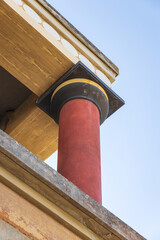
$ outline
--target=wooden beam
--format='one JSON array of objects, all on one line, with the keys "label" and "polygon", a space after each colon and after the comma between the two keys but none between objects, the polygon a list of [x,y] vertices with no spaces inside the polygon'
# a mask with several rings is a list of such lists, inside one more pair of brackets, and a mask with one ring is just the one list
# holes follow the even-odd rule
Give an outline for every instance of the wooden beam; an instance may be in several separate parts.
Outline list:
[{"label": "wooden beam", "polygon": [[58,125],[46,114],[35,105],[35,102],[38,96],[32,95],[15,111],[7,126],[6,132],[17,141],[42,160],[44,160],[57,150],[58,144]]},{"label": "wooden beam", "polygon": [[49,34],[47,34],[44,28],[33,19],[21,8],[17,6],[14,2],[10,1],[1,1],[0,6],[0,65],[26,86],[33,92],[38,96],[45,92],[52,84],[75,64],[78,60],[74,55],[67,51],[65,47]]}]

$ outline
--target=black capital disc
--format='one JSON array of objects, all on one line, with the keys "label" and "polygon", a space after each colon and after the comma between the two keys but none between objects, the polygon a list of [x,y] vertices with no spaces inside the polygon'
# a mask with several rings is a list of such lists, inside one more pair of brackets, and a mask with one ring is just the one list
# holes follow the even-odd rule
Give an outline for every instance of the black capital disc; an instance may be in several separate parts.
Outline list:
[{"label": "black capital disc", "polygon": [[65,103],[74,99],[84,99],[88,100],[92,102],[96,105],[99,110],[100,116],[100,123],[102,124],[107,117],[109,112],[109,102],[106,94],[103,93],[98,87],[87,82],[72,82],[74,83],[67,84],[61,87],[62,86],[59,86],[57,91],[56,88],[52,95],[51,99],[50,108],[50,113],[51,115],[58,124],[59,120],[59,114],[61,109]]}]

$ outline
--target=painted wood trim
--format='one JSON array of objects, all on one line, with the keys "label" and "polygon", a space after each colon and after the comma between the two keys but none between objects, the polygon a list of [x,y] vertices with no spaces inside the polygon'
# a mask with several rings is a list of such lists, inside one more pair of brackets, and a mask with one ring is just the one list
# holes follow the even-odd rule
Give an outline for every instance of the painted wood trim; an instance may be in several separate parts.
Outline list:
[{"label": "painted wood trim", "polygon": [[[100,56],[104,55],[102,54],[94,45],[94,48],[91,47],[92,43],[90,43],[84,36],[82,41],[82,35],[73,27],[74,26],[70,27],[68,26],[72,24],[67,24],[63,19],[63,18],[59,13],[55,13],[54,8],[50,7],[48,7],[48,4],[42,0],[43,1],[31,0],[22,0],[25,2],[39,14],[39,16],[51,26],[60,34],[61,38],[63,38],[70,42],[76,49],[78,53],[83,55],[92,63],[96,70],[100,70],[110,79],[111,83],[115,81],[116,76],[120,73],[117,67],[107,58],[105,58],[109,60],[105,62],[103,57],[103,61]],[[97,53],[96,54],[96,50],[97,49]],[[98,52],[99,51],[99,54],[97,54]]]},{"label": "painted wood trim", "polygon": [[95,46],[81,33],[69,22],[55,9],[53,9],[55,8],[46,2],[48,1],[42,0],[36,0],[49,12],[63,25],[74,35],[88,48],[103,61],[107,64],[109,64],[112,69],[113,67],[113,72],[114,70],[117,74],[118,76],[119,71],[118,67],[109,59]]}]

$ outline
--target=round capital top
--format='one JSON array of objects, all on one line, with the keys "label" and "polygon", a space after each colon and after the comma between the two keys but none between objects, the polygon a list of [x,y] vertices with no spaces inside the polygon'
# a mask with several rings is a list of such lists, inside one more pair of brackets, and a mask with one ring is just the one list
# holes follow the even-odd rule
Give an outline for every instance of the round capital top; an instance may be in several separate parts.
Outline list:
[{"label": "round capital top", "polygon": [[54,91],[51,98],[50,107],[50,113],[58,124],[59,120],[59,114],[61,109],[65,103],[74,99],[85,99],[90,101],[94,103],[97,107],[99,111],[100,115],[100,123],[102,124],[107,117],[109,112],[109,102],[108,97],[106,93],[102,87],[97,83],[88,79],[78,78],[74,78],[76,79],[71,79],[64,82],[59,85]]}]

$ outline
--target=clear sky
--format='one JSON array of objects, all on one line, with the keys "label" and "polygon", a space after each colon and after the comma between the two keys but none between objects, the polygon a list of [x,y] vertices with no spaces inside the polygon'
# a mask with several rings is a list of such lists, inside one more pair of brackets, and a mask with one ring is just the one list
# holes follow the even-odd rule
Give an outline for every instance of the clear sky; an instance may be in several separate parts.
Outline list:
[{"label": "clear sky", "polygon": [[[160,78],[159,74],[160,66],[160,0],[137,0],[133,1],[129,0],[80,0],[47,0],[54,7],[96,46],[119,67],[120,73],[113,85],[113,90],[125,100],[125,105],[106,121],[101,127],[101,148],[103,205],[110,211],[145,237],[150,240],[160,240]],[[53,155],[47,162],[55,168],[56,161]]]}]

